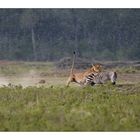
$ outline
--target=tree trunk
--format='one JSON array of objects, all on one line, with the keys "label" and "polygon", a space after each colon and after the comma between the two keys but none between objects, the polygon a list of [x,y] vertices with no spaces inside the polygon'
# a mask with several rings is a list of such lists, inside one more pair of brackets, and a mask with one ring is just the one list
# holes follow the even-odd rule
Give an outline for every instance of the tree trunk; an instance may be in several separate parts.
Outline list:
[{"label": "tree trunk", "polygon": [[33,53],[34,61],[37,61],[37,53],[36,48],[35,35],[33,27],[31,29],[32,41],[33,49]]},{"label": "tree trunk", "polygon": [[80,51],[78,45],[78,25],[79,27],[78,23],[78,19],[76,18],[78,18],[74,9],[72,9],[71,12],[73,20],[73,22],[74,28],[73,26],[74,30],[74,46],[77,56],[80,57],[81,53],[80,55]]},{"label": "tree trunk", "polygon": [[75,27],[75,38],[74,42],[75,46],[75,49],[77,53],[77,55],[79,55],[78,44],[77,29],[77,27]]}]

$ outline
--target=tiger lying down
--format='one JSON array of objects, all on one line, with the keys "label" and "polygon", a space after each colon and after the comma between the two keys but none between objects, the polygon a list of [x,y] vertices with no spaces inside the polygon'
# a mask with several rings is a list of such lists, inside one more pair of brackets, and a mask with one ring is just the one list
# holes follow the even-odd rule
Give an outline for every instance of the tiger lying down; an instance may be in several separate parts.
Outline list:
[{"label": "tiger lying down", "polygon": [[110,72],[104,72],[96,73],[92,73],[86,76],[85,77],[84,82],[83,80],[83,85],[88,86],[86,85],[91,85],[92,86],[96,84],[103,84],[109,81],[111,81],[111,82],[114,86],[116,83],[117,77],[117,73],[112,71],[108,71]]}]

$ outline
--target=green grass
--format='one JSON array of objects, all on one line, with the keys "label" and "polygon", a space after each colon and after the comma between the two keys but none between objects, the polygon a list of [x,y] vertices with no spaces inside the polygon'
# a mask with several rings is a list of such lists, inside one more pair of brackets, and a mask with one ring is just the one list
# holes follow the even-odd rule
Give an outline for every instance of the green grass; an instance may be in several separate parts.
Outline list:
[{"label": "green grass", "polygon": [[109,85],[83,88],[77,87],[40,87],[30,87],[24,88],[21,86],[12,86],[12,85],[0,88],[0,131],[140,131],[140,94],[140,85],[138,84],[136,85],[125,85],[111,86]]},{"label": "green grass", "polygon": [[54,69],[54,64],[50,62],[44,63],[46,62],[10,62],[10,60],[8,64],[5,63],[0,65],[0,74],[6,76],[15,76],[15,75],[27,73],[33,70],[39,72],[39,73],[44,72],[48,72],[52,71],[53,67]]},{"label": "green grass", "polygon": [[[75,84],[71,84],[68,88],[64,86],[69,74],[69,70],[56,69],[54,63],[46,62],[5,62],[0,65],[0,131],[140,131],[140,90],[139,73],[140,71],[132,67],[128,67],[116,68],[118,75],[117,85],[115,86],[107,85],[109,84],[99,86],[82,88]],[[45,79],[46,83],[42,87],[39,83],[40,79]]]}]

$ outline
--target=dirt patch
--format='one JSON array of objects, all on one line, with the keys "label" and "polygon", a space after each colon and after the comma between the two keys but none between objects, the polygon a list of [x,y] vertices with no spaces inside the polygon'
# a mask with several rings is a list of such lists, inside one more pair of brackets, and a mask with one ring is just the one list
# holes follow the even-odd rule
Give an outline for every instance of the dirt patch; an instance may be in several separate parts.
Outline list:
[{"label": "dirt patch", "polygon": [[59,85],[65,85],[65,82],[67,78],[67,76],[55,75],[51,74],[45,75],[40,75],[40,73],[34,70],[32,70],[27,73],[21,74],[21,75],[5,76],[0,76],[0,86],[16,85],[20,85],[24,87],[31,86],[40,86],[45,85],[43,86]]},{"label": "dirt patch", "polygon": [[2,76],[1,78],[0,76],[0,86],[7,85],[11,82],[10,81],[8,78]]},{"label": "dirt patch", "polygon": [[[21,74],[23,75],[13,76],[0,76],[0,86],[6,85],[6,86],[10,84],[15,85],[22,85],[23,87],[32,86],[42,86],[40,85],[48,86],[55,85],[55,86],[59,85],[63,85],[64,86],[67,80],[68,76],[53,75],[41,76],[35,71],[30,71],[29,73]],[[130,89],[132,89],[130,88],[134,86],[134,84],[140,83],[140,73],[137,73],[133,74],[118,74],[117,84],[118,88],[120,88],[129,87]],[[76,85],[75,83],[74,85]]]},{"label": "dirt patch", "polygon": [[123,74],[119,74],[118,72],[118,80],[124,83],[130,84],[133,83],[131,84],[136,83],[140,83],[140,73],[135,73]]}]

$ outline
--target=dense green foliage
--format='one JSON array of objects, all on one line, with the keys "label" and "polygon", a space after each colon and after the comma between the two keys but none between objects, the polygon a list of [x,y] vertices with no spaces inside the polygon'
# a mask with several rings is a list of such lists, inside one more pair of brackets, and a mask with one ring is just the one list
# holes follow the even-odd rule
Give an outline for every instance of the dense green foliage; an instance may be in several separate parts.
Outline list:
[{"label": "dense green foliage", "polygon": [[140,59],[140,38],[139,40],[140,32],[140,9],[0,9],[0,59],[19,60],[57,60],[67,56],[71,56],[73,50],[76,50],[78,56],[86,58],[105,60],[136,60]]},{"label": "dense green foliage", "polygon": [[76,87],[68,87],[70,88],[62,87],[32,87],[22,88],[22,86],[18,86],[0,87],[0,130],[3,131],[140,131],[140,125],[139,115],[140,107],[139,105],[140,101],[140,97],[139,90],[140,92],[140,87],[137,83],[137,85],[110,86],[110,85],[103,86],[89,87],[84,88],[84,89]]}]

